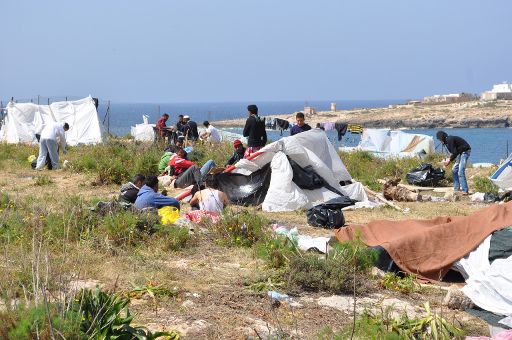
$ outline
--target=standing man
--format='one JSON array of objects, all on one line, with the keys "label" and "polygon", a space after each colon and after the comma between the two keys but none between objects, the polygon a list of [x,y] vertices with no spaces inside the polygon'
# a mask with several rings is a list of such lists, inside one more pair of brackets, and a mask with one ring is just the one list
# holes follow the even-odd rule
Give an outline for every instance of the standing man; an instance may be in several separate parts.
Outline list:
[{"label": "standing man", "polygon": [[204,133],[203,139],[204,139],[208,142],[213,143],[217,143],[221,142],[221,136],[219,132],[214,126],[209,123],[209,121],[205,121],[204,120],[203,125],[206,129]]},{"label": "standing man", "polygon": [[449,159],[442,162],[446,167],[454,161],[455,161],[452,170],[454,189],[455,192],[460,192],[464,195],[468,195],[468,187],[465,172],[467,161],[470,155],[471,149],[470,145],[463,138],[456,136],[449,136],[445,131],[438,131],[436,135],[437,139],[441,141],[442,144],[446,146],[451,155]]},{"label": "standing man", "polygon": [[197,141],[199,137],[197,123],[194,121],[190,120],[190,118],[188,115],[184,116],[185,123],[186,123],[184,127],[184,135],[187,136],[188,134],[188,139],[193,141]]},{"label": "standing man", "polygon": [[296,125],[293,126],[290,131],[290,135],[292,136],[299,133],[311,130],[311,127],[307,124],[305,122],[305,117],[303,112],[298,112],[296,115]]},{"label": "standing man", "polygon": [[259,150],[264,147],[267,141],[267,136],[265,128],[265,120],[260,118],[258,115],[258,107],[255,105],[249,105],[247,108],[249,117],[247,118],[243,132],[243,136],[248,138],[248,142],[246,151],[245,156],[246,158]]},{"label": "standing man", "polygon": [[43,129],[41,132],[40,141],[40,147],[37,162],[35,169],[38,170],[42,169],[44,167],[47,156],[49,156],[52,164],[52,169],[58,169],[59,165],[58,146],[58,141],[59,139],[63,153],[63,155],[67,153],[66,149],[66,145],[65,132],[69,130],[69,126],[67,123],[55,122],[49,122]]}]

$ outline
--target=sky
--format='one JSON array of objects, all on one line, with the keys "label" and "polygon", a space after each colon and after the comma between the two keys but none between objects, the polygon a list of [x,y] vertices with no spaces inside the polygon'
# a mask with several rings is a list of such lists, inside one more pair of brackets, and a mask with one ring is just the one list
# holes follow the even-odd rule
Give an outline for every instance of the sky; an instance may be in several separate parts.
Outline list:
[{"label": "sky", "polygon": [[512,81],[510,33],[512,29],[512,0],[474,0],[349,0],[165,0],[137,1],[1,0],[0,5],[0,29],[2,40],[0,51],[0,98],[33,98],[38,96],[93,96],[114,101],[147,103],[318,100],[414,99],[429,95],[464,92],[479,93],[503,81]]}]

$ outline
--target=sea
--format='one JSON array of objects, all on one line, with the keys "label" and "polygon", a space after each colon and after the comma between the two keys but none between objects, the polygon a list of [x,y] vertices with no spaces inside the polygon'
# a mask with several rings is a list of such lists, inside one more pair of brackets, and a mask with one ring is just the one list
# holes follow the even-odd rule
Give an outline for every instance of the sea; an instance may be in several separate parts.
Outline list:
[{"label": "sea", "polygon": [[[211,121],[242,118],[247,117],[246,108],[248,104],[258,104],[260,115],[269,116],[280,114],[287,114],[303,110],[304,106],[312,106],[318,111],[328,111],[332,102],[336,103],[337,109],[375,108],[404,103],[404,100],[337,100],[317,101],[291,101],[243,102],[182,103],[122,103],[110,102],[109,115],[106,115],[107,107],[100,104],[98,110],[99,118],[105,127],[108,123],[110,133],[121,136],[130,134],[130,127],[143,121],[142,115],[148,115],[150,123],[155,123],[158,118],[165,112],[170,115],[170,122],[174,123],[177,119],[177,115],[181,114],[188,115],[199,124],[205,120]],[[512,150],[512,128],[444,128],[449,135],[457,135],[467,140],[472,147],[470,163],[490,163],[499,164],[500,160],[505,159]],[[326,131],[328,137],[335,147],[344,146],[356,146],[360,141],[360,135],[349,133],[338,142],[336,131]],[[267,133],[269,139],[274,141],[290,135],[288,130],[282,133],[270,129]],[[426,134],[434,137],[438,129],[414,129],[402,131],[407,132]],[[230,132],[241,133],[241,128],[227,128]],[[442,152],[441,146],[436,140],[436,150]]]}]

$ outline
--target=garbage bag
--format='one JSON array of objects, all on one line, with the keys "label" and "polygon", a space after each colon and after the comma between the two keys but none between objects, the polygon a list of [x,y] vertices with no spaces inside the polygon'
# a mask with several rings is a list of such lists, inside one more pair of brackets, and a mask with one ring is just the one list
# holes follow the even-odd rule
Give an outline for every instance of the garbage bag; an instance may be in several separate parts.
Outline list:
[{"label": "garbage bag", "polygon": [[345,196],[340,196],[324,203],[313,207],[306,212],[308,224],[314,226],[326,228],[330,229],[342,227],[345,223],[344,215],[341,209],[344,207],[349,206],[355,204],[355,201]]},{"label": "garbage bag", "polygon": [[438,186],[440,181],[445,178],[445,173],[443,169],[439,168],[434,168],[431,164],[425,163],[418,167],[413,169],[406,175],[407,181],[410,185],[425,186]]},{"label": "garbage bag", "polygon": [[240,205],[257,205],[263,203],[269,187],[271,175],[270,162],[267,165],[249,175],[245,175],[233,173],[223,173],[215,174],[214,177],[217,182],[219,188],[218,189],[226,193],[232,203]]},{"label": "garbage bag", "polygon": [[293,172],[293,176],[292,180],[299,188],[303,189],[312,190],[324,187],[333,192],[341,196],[343,195],[340,191],[333,187],[328,184],[320,175],[316,173],[311,165],[302,168],[299,164],[288,157],[289,162]]}]

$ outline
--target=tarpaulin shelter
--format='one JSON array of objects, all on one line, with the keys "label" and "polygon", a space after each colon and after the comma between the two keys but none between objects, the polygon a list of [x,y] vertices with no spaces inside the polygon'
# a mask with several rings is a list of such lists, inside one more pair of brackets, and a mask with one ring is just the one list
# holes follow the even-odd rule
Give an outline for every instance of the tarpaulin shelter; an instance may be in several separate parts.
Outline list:
[{"label": "tarpaulin shelter", "polygon": [[79,100],[55,102],[48,105],[40,105],[32,103],[23,103],[9,102],[6,108],[7,112],[4,122],[0,130],[0,142],[15,143],[37,143],[36,135],[40,133],[46,124],[50,122],[66,122],[70,125],[70,129],[66,133],[66,141],[68,145],[89,144],[94,144],[102,142],[102,134],[95,104],[93,98],[90,96]]},{"label": "tarpaulin shelter", "polygon": [[433,137],[427,135],[407,133],[399,130],[381,129],[364,129],[362,134],[361,141],[358,146],[351,148],[346,147],[341,149],[345,151],[361,150],[371,152],[377,156],[385,158],[388,157],[413,157],[422,154],[430,154],[435,152],[435,146]]},{"label": "tarpaulin shelter", "polygon": [[[255,190],[259,191],[257,196],[251,196],[251,205],[255,202],[262,203],[263,211],[291,211],[303,208],[308,209],[315,205],[320,204],[339,196],[338,192],[360,202],[367,202],[368,198],[362,185],[358,183],[343,186],[339,183],[352,181],[352,179],[341,159],[328,139],[324,131],[317,129],[312,130],[288,137],[283,138],[266,146],[260,150],[258,156],[251,159],[242,159],[236,165],[234,170],[229,175],[223,174],[221,184],[229,197],[242,197],[245,190],[248,194]],[[312,190],[299,187],[294,178],[293,161],[299,166],[319,175],[326,184]],[[230,181],[236,181],[237,185],[229,185]],[[269,177],[267,167],[271,167]]]},{"label": "tarpaulin shelter", "polygon": [[505,191],[512,191],[512,153],[509,156],[490,177],[491,181],[501,189]]}]

